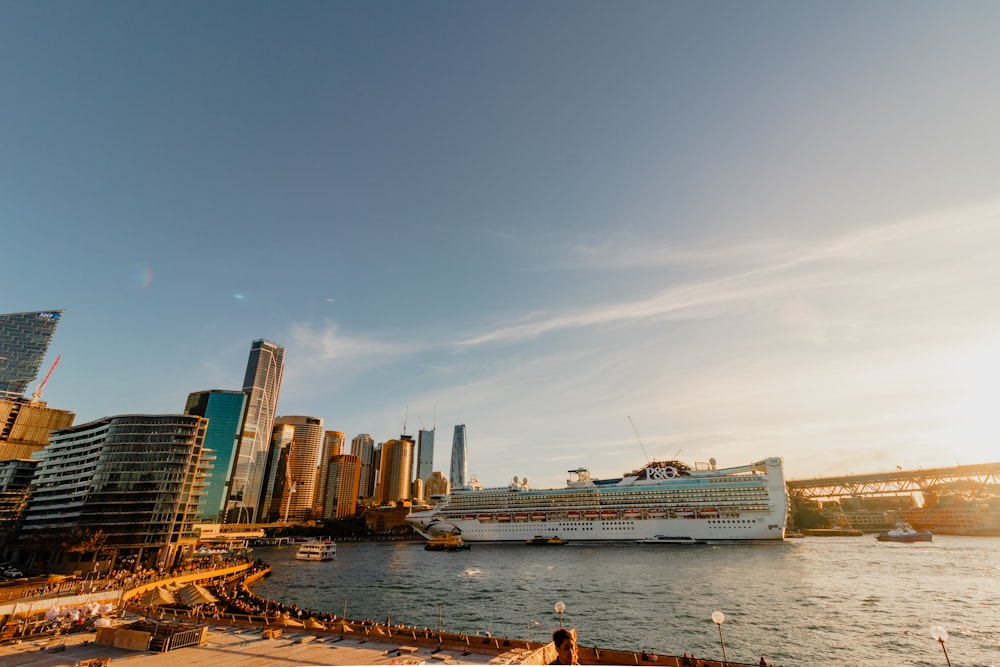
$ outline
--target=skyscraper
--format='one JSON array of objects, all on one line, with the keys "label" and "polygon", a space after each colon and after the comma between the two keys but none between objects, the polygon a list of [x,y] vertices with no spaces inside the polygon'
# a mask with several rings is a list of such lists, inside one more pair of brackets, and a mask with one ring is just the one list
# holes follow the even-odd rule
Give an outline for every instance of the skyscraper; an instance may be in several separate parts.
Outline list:
[{"label": "skyscraper", "polygon": [[467,455],[466,428],[464,424],[455,425],[451,457],[450,482],[452,490],[466,487],[468,480]]},{"label": "skyscraper", "polygon": [[229,492],[232,472],[240,437],[240,429],[244,418],[247,396],[243,391],[227,390],[207,390],[189,394],[183,414],[201,416],[209,419],[204,446],[206,450],[211,450],[215,457],[213,469],[209,474],[201,508],[199,512],[200,518],[208,522],[221,522]]},{"label": "skyscraper", "polygon": [[342,519],[354,516],[358,500],[360,468],[360,458],[350,454],[338,454],[331,457],[328,467],[329,473],[329,490],[324,508],[323,517],[330,519]]},{"label": "skyscraper", "polygon": [[323,436],[323,419],[317,417],[301,416],[283,416],[275,419],[275,427],[291,425],[294,429],[291,446],[287,460],[287,483],[281,498],[281,520],[304,521],[310,519],[317,490],[317,462],[321,452]]},{"label": "skyscraper", "polygon": [[290,487],[291,483],[288,472],[288,457],[290,453],[294,436],[294,426],[289,424],[274,424],[272,431],[272,435],[265,472],[265,477],[261,496],[262,498],[257,520],[261,524],[280,520],[283,516],[281,502],[286,488]]},{"label": "skyscraper", "polygon": [[416,478],[426,482],[432,472],[435,429],[427,430],[421,428],[418,432],[418,457]]},{"label": "skyscraper", "polygon": [[377,491],[378,503],[381,505],[410,499],[411,485],[413,447],[414,443],[412,439],[387,440],[382,444],[381,461],[380,469],[381,473]]},{"label": "skyscraper", "polygon": [[256,520],[262,497],[264,475],[283,372],[284,347],[262,339],[253,341],[246,371],[243,389],[248,398],[245,417],[231,481],[228,509],[229,521],[235,523],[252,523]]},{"label": "skyscraper", "polygon": [[36,379],[57,325],[61,321],[62,310],[0,314],[0,398],[9,398],[23,396],[28,384]]},{"label": "skyscraper", "polygon": [[324,516],[328,502],[328,496],[332,482],[330,468],[329,468],[332,457],[344,454],[344,450],[346,439],[345,433],[337,431],[325,431],[323,439],[322,451],[320,456],[318,485],[315,504],[320,516]]},{"label": "skyscraper", "polygon": [[365,433],[353,437],[351,445],[351,454],[358,456],[360,460],[359,499],[366,499],[371,498],[374,492],[375,476],[374,453],[374,440],[369,434]]}]

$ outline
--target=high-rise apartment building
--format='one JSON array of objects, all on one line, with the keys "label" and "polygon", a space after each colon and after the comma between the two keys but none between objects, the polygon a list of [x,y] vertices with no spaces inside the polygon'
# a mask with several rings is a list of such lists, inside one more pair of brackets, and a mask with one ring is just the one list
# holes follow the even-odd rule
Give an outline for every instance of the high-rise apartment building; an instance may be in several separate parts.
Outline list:
[{"label": "high-rise apartment building", "polygon": [[435,429],[427,430],[421,428],[418,432],[418,444],[417,467],[416,478],[426,482],[432,472]]},{"label": "high-rise apartment building", "polygon": [[360,463],[359,492],[358,499],[368,499],[373,497],[375,482],[374,439],[368,434],[364,433],[353,437],[351,445],[351,454],[359,457]]},{"label": "high-rise apartment building", "polygon": [[381,454],[380,477],[377,491],[378,505],[410,500],[414,443],[412,438],[405,438],[390,440],[382,443]]},{"label": "high-rise apartment building", "polygon": [[34,473],[37,467],[37,461],[28,459],[0,460],[0,557],[7,558],[6,553],[8,548],[12,547],[18,533],[24,510],[26,506]]},{"label": "high-rise apartment building", "polygon": [[344,454],[346,439],[344,432],[334,431],[325,431],[323,438],[323,444],[319,464],[318,487],[316,497],[316,508],[318,516],[325,516],[328,497],[330,491],[331,475],[329,467],[330,461],[333,456]]},{"label": "high-rise apartment building", "polygon": [[36,452],[48,445],[49,433],[54,430],[65,428],[73,424],[75,414],[68,411],[48,408],[44,401],[34,401],[19,396],[6,399],[0,397],[0,460],[21,459],[29,458]]},{"label": "high-rise apartment building", "polygon": [[311,519],[317,488],[317,464],[321,451],[324,431],[322,418],[305,416],[283,416],[275,419],[275,425],[290,425],[294,429],[291,445],[287,459],[286,477],[288,481],[282,495],[281,504],[281,521],[305,521]]},{"label": "high-rise apartment building", "polygon": [[323,518],[330,519],[338,519],[349,518],[355,515],[358,499],[361,464],[359,457],[351,454],[338,454],[331,457],[328,467],[329,473],[329,490],[323,512]]},{"label": "high-rise apartment building", "polygon": [[21,531],[21,542],[26,550],[39,549],[46,539],[65,535],[74,528],[103,532],[107,540],[103,549],[113,557],[132,556],[141,567],[171,567],[180,563],[184,555],[193,551],[198,535],[194,527],[206,475],[201,459],[208,419],[191,415],[126,415],[109,417],[54,432],[50,438],[51,444],[41,452]]},{"label": "high-rise apartment building", "polygon": [[256,521],[263,497],[264,476],[283,373],[284,347],[262,339],[253,341],[244,380],[243,389],[248,398],[245,417],[231,481],[230,495],[227,507],[230,523],[252,523]]},{"label": "high-rise apartment building", "polygon": [[468,483],[467,452],[466,429],[465,424],[455,425],[451,456],[450,479],[451,489],[457,489],[465,488]]},{"label": "high-rise apartment building", "polygon": [[62,310],[0,314],[0,398],[14,398],[23,396],[29,383],[36,379],[57,325],[61,321]]},{"label": "high-rise apartment building", "polygon": [[204,446],[206,452],[210,450],[214,456],[213,467],[208,477],[199,519],[208,522],[222,522],[228,497],[232,472],[240,437],[240,429],[244,418],[247,396],[244,392],[233,390],[207,390],[189,394],[184,410],[184,414],[200,416],[209,419]]}]

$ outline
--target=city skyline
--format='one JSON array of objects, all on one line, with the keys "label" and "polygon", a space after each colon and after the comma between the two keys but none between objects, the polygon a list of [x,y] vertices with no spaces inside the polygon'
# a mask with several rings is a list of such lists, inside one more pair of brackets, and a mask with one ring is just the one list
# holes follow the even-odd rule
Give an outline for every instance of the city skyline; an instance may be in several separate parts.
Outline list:
[{"label": "city skyline", "polygon": [[[682,2],[399,5],[385,2],[283,5],[179,2],[164,5],[2,5],[0,11],[0,71],[11,95],[0,109],[0,215],[5,229],[2,262],[15,287],[4,292],[3,312],[63,312],[41,371],[62,355],[43,400],[87,423],[114,414],[179,414],[189,393],[209,388],[240,389],[248,342],[270,340],[287,351],[277,414],[322,416],[327,427],[384,441],[436,424],[469,426],[468,473],[491,487],[525,476],[537,487],[561,486],[568,470],[582,466],[609,478],[652,458],[736,465],[782,455],[789,478],[995,460],[997,437],[992,394],[1000,369],[1000,315],[995,308],[1000,236],[1000,155],[997,24],[1000,5],[893,2],[799,6],[767,1],[744,6]],[[433,468],[448,470],[440,446]]]}]

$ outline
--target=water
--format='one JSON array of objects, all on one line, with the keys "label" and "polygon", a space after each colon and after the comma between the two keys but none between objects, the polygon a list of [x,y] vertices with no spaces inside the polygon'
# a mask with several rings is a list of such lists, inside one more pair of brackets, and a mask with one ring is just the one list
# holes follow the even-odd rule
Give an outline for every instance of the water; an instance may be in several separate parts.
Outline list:
[{"label": "water", "polygon": [[627,544],[597,545],[575,543],[559,547],[529,547],[519,544],[474,544],[468,552],[427,552],[421,542],[341,542],[336,560],[321,563],[295,561],[295,547],[256,548],[255,554],[274,565],[274,573],[255,587],[257,594],[289,604],[342,614],[346,598],[348,616],[438,629],[439,617],[444,630],[538,640],[547,638],[560,621],[552,606],[559,600],[565,602],[564,624],[578,629],[580,644],[625,650],[647,650],[676,656],[685,652],[721,659],[718,629],[710,617],[718,609],[727,615],[722,628],[728,659],[755,664],[761,655],[781,666],[945,665],[944,654],[928,628],[942,624],[950,634],[946,647],[953,666],[1000,667],[1000,538],[936,536],[932,543],[886,544],[868,536],[854,538],[804,538],[771,545],[672,546]]}]

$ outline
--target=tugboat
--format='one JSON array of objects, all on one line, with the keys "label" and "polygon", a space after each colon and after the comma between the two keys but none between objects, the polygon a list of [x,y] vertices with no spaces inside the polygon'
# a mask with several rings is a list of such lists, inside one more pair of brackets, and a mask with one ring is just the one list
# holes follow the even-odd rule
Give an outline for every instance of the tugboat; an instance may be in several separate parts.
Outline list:
[{"label": "tugboat", "polygon": [[425,546],[425,550],[438,551],[448,551],[469,550],[471,546],[463,541],[459,535],[452,533],[446,533],[442,535],[433,537],[426,542]]},{"label": "tugboat", "polygon": [[537,535],[534,537],[526,540],[526,545],[537,546],[550,546],[565,545],[569,541],[555,536],[548,537]]},{"label": "tugboat", "polygon": [[888,531],[876,535],[877,541],[907,542],[932,541],[932,533],[929,531],[918,531],[913,528],[906,522],[902,520],[897,520],[895,528]]}]

